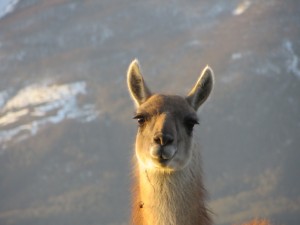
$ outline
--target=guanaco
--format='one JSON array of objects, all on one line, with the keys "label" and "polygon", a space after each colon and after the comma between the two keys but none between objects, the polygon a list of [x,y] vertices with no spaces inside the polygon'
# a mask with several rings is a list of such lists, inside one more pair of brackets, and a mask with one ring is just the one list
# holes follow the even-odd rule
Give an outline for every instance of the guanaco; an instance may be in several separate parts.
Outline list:
[{"label": "guanaco", "polygon": [[142,75],[138,60],[134,60],[129,66],[127,74],[127,80],[129,92],[135,104],[136,108],[134,117],[137,121],[138,127],[135,144],[133,195],[132,198],[132,225],[212,225],[209,209],[208,211],[206,204],[206,192],[203,184],[201,164],[201,153],[199,147],[197,133],[193,132],[194,126],[200,124],[196,113],[200,106],[206,101],[210,94],[213,86],[213,70],[208,65],[204,68],[197,81],[187,96],[183,97],[176,95],[169,95],[152,93],[146,84]]}]

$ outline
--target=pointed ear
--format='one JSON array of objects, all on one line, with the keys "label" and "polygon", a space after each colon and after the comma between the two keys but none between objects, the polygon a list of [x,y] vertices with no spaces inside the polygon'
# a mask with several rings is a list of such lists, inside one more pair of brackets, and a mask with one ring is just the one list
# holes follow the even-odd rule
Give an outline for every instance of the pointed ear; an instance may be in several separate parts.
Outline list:
[{"label": "pointed ear", "polygon": [[186,98],[190,105],[196,110],[203,104],[210,94],[213,86],[213,73],[212,69],[208,66],[206,66],[203,70],[198,80],[195,85],[190,92]]},{"label": "pointed ear", "polygon": [[137,107],[139,106],[148,99],[151,95],[151,93],[145,83],[141,73],[139,63],[137,59],[134,59],[129,66],[127,74],[127,80],[128,88],[129,92]]}]

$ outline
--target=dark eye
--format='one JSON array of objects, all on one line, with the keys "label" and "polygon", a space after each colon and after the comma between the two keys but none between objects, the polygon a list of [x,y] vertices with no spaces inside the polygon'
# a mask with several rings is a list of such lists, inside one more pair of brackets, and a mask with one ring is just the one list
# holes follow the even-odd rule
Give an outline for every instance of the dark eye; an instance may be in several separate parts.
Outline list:
[{"label": "dark eye", "polygon": [[141,115],[135,115],[137,116],[133,117],[133,119],[136,119],[139,125],[140,126],[141,126],[145,123],[146,119],[145,116]]},{"label": "dark eye", "polygon": [[185,120],[185,124],[187,131],[187,133],[190,135],[192,133],[193,129],[196,124],[199,124],[198,120],[194,118],[188,118]]}]

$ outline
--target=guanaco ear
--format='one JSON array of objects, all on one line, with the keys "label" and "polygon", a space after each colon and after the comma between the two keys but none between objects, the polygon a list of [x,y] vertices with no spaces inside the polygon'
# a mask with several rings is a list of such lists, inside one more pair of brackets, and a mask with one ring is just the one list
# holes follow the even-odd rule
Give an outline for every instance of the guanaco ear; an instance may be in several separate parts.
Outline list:
[{"label": "guanaco ear", "polygon": [[133,100],[134,100],[135,104],[137,107],[139,106],[148,99],[151,95],[151,93],[149,89],[146,85],[142,76],[140,69],[139,63],[137,59],[134,59],[129,66],[127,74],[127,79],[128,89]]},{"label": "guanaco ear", "polygon": [[186,99],[192,107],[196,110],[203,104],[210,94],[213,86],[213,73],[212,69],[208,66],[206,66],[203,70],[195,85],[189,93]]}]

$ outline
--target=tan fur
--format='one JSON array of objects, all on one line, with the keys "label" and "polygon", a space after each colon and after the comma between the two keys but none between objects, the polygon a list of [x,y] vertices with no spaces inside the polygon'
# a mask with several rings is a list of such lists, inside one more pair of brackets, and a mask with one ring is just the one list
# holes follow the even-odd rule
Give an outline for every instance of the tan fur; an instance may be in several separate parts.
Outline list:
[{"label": "tan fur", "polygon": [[271,224],[268,220],[264,219],[256,219],[249,221],[242,224],[243,225],[271,225]]},{"label": "tan fur", "polygon": [[139,126],[136,138],[135,148],[133,193],[132,224],[137,225],[210,225],[211,221],[208,210],[205,205],[205,190],[202,181],[201,160],[199,147],[193,136],[192,128],[198,122],[196,111],[201,104],[205,101],[210,93],[212,86],[212,73],[211,69],[207,67],[203,72],[190,93],[186,98],[174,95],[168,95],[152,94],[146,85],[143,78],[137,61],[133,61],[128,70],[128,85],[129,91],[136,105],[136,118],[139,122]]}]

